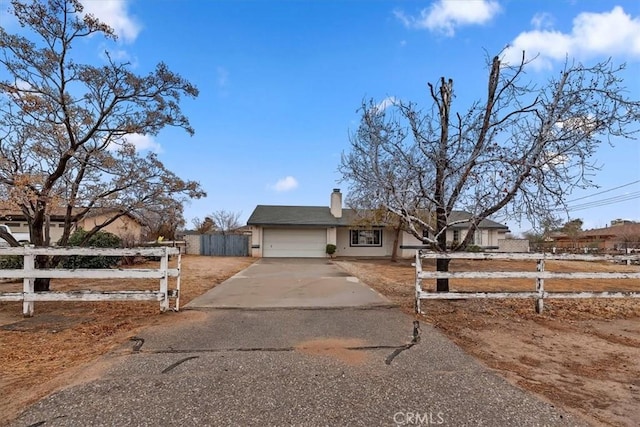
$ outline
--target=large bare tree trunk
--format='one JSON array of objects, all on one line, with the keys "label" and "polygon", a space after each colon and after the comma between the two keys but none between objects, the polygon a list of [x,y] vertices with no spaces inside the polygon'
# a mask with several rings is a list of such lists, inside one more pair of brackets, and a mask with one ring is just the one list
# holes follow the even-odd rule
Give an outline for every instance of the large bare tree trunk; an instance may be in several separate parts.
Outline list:
[{"label": "large bare tree trunk", "polygon": [[[449,292],[449,278],[440,278],[436,280],[436,292]],[[436,271],[441,272],[448,272],[449,263],[452,260],[448,259],[440,258],[436,260]]]},{"label": "large bare tree trunk", "polygon": [[401,229],[402,228],[398,227],[394,229],[394,239],[392,252],[391,259],[392,263],[397,261],[398,251],[399,236],[400,236]]},{"label": "large bare tree trunk", "polygon": [[[450,116],[450,109],[452,97],[452,80],[446,81],[442,77],[440,88],[440,102],[438,106],[440,118],[440,138],[438,150],[439,155],[436,165],[436,170],[434,198],[436,202],[436,228],[439,232],[437,240],[438,251],[443,252],[447,252],[447,213],[445,199],[445,189],[446,173],[449,168],[448,151]],[[436,279],[436,288],[437,292],[449,292],[449,280],[445,278],[443,279]],[[440,272],[444,272],[448,271],[450,259],[436,259],[436,271]]]},{"label": "large bare tree trunk", "polygon": [[[436,261],[436,272],[447,272],[449,267],[450,259],[446,258],[437,258]],[[436,292],[449,292],[449,278],[440,278],[436,280]],[[438,237],[438,248],[440,252],[447,252],[446,237],[446,233],[444,230]],[[437,221],[439,222],[445,220],[440,218],[439,214]],[[442,229],[438,223],[439,229],[443,230]]]},{"label": "large bare tree trunk", "polygon": [[[37,247],[42,247],[46,246],[45,233],[45,217],[44,212],[36,212],[30,226],[30,232],[31,242]],[[44,292],[50,290],[50,278],[36,278],[34,284],[34,290],[37,292]],[[40,255],[35,257],[35,268],[40,269],[45,268],[49,268],[51,260],[49,256],[42,256]]]}]

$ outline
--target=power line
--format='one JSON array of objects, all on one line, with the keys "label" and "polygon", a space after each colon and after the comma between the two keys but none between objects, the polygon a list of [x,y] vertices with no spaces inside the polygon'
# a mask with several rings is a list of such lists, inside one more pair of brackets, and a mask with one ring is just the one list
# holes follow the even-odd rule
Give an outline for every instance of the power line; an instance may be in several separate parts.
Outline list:
[{"label": "power line", "polygon": [[580,200],[592,197],[609,192],[622,188],[638,183],[640,183],[640,180],[636,180],[636,181],[625,184],[606,190],[601,191],[596,193],[571,200],[566,201],[566,203],[571,203]]},{"label": "power line", "polygon": [[593,201],[568,207],[567,208],[568,211],[573,211],[582,210],[586,209],[614,204],[626,201],[640,198],[640,191],[630,193]]}]

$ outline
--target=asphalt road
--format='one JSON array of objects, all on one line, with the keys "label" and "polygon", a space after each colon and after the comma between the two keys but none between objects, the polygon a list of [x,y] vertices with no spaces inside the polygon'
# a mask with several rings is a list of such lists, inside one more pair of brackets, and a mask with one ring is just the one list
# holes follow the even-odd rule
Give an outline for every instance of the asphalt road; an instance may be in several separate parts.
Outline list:
[{"label": "asphalt road", "polygon": [[[349,277],[332,264],[282,260],[280,264],[272,262],[258,263],[236,277],[234,287],[227,290],[230,299],[237,300],[237,287],[245,287],[256,301],[270,298],[280,290],[303,301],[306,294],[297,291],[306,288],[310,299],[299,308],[283,307],[280,302],[273,307],[212,308],[218,304],[225,305],[224,297],[202,299],[184,312],[167,314],[176,318],[170,326],[150,328],[102,359],[75,380],[75,385],[51,395],[26,410],[12,426],[127,426],[131,425],[204,426],[344,426],[478,425],[497,426],[586,425],[551,405],[514,386],[481,365],[432,327],[415,323],[413,318],[390,306],[384,298],[372,302],[369,288]],[[339,294],[345,291],[328,279],[316,280],[312,286],[313,277],[329,278],[352,285],[355,293],[362,292],[363,300],[359,306],[352,295],[344,305],[314,287],[323,286]],[[282,272],[280,289],[276,280],[264,281],[264,274],[274,275],[278,269]]]}]

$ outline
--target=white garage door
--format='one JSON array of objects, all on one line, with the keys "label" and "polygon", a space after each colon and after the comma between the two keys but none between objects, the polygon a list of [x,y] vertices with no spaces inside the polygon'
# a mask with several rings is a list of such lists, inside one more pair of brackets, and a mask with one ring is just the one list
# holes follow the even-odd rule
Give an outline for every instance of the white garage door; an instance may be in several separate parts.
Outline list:
[{"label": "white garage door", "polygon": [[326,229],[264,229],[263,240],[263,257],[326,257]]}]

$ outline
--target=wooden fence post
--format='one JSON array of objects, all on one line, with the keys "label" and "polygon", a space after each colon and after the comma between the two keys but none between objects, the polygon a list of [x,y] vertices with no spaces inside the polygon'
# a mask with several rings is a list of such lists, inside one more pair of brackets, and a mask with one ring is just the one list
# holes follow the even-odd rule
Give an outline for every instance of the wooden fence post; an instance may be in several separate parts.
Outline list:
[{"label": "wooden fence post", "polygon": [[181,270],[181,252],[178,253],[177,267],[178,271],[178,275],[176,279],[176,291],[177,291],[175,303],[175,311],[179,311],[180,303],[180,296],[181,278],[180,274]]},{"label": "wooden fence post", "polygon": [[[538,293],[538,297],[535,300],[535,310],[537,314],[542,314],[544,307],[544,302],[543,298],[544,294],[544,279],[539,277],[536,280],[536,292]],[[544,272],[544,259],[537,259],[537,272]]]},{"label": "wooden fence post", "polygon": [[416,294],[415,303],[415,312],[418,314],[422,314],[421,309],[420,299],[420,295],[422,291],[420,273],[422,272],[421,259],[421,251],[417,249],[416,254],[415,265],[416,269],[416,273],[415,296]]},{"label": "wooden fence post", "polygon": [[163,313],[169,309],[168,280],[168,260],[169,256],[168,254],[168,250],[165,246],[160,262],[160,269],[163,275],[160,281],[160,292],[164,295],[161,301],[160,305],[160,309]]},{"label": "wooden fence post", "polygon": [[[27,296],[27,294],[34,294],[34,286],[35,280],[33,277],[29,277],[33,272],[35,268],[35,255],[25,253],[23,256],[23,268],[24,272],[23,285],[23,298]],[[29,301],[23,300],[23,317],[32,317],[34,313],[34,301]]]}]

